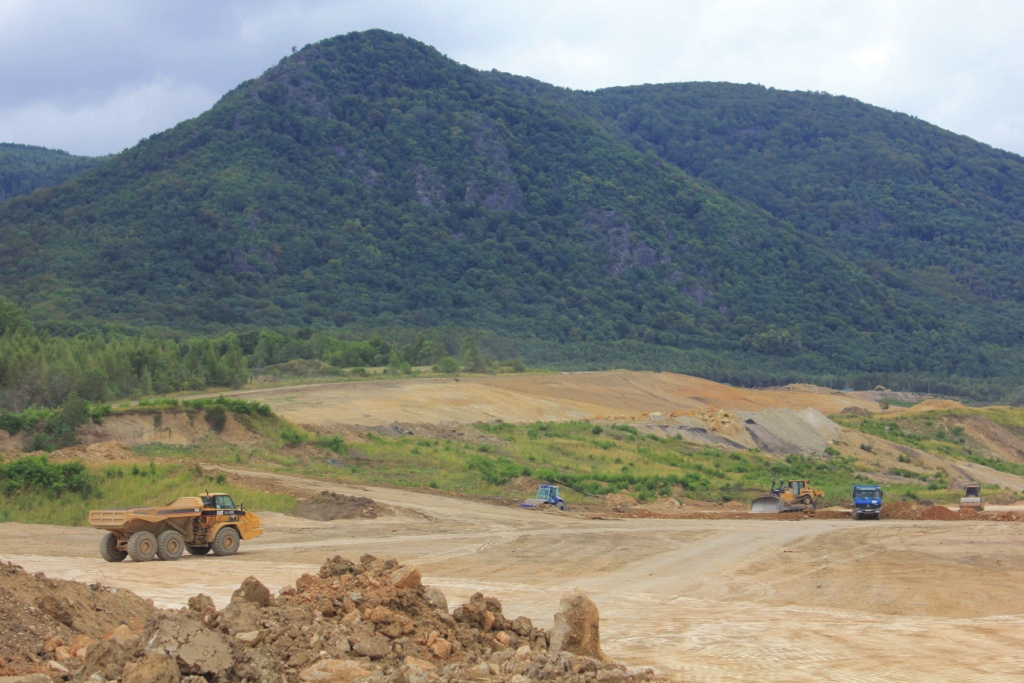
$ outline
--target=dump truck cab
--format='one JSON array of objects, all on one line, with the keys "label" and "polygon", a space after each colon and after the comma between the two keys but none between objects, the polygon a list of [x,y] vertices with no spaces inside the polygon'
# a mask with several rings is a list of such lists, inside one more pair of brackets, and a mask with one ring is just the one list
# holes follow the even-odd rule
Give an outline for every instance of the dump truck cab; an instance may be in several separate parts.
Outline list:
[{"label": "dump truck cab", "polygon": [[863,519],[867,518],[880,519],[881,515],[883,494],[881,488],[877,485],[857,485],[853,487],[852,496],[852,511],[854,519]]}]

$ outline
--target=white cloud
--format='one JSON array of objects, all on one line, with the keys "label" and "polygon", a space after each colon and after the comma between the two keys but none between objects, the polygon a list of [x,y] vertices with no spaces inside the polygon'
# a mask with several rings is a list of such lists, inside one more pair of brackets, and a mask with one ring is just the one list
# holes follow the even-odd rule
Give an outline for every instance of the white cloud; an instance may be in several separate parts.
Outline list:
[{"label": "white cloud", "polygon": [[114,152],[204,110],[241,81],[256,77],[298,47],[350,31],[381,27],[427,43],[455,60],[482,69],[495,68],[567,87],[589,90],[614,85],[687,81],[758,83],[783,89],[828,91],[913,115],[937,125],[1022,154],[1024,147],[1019,111],[1024,111],[1024,4],[1011,0],[862,0],[856,3],[834,0],[569,0],[432,0],[188,0],[141,2],[131,0],[0,0],[0,141],[53,144],[77,153]]},{"label": "white cloud", "polygon": [[221,95],[190,84],[160,79],[141,86],[118,89],[109,96],[69,107],[64,102],[36,101],[16,109],[0,109],[0,139],[62,150],[81,155],[100,155],[118,152],[157,132],[171,127],[208,109]]}]

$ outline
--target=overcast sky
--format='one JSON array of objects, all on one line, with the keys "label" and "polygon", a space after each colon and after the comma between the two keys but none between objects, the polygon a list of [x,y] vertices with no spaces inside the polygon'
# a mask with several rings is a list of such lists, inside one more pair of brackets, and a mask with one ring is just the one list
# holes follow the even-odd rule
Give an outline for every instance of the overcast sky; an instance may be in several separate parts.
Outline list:
[{"label": "overcast sky", "polygon": [[694,81],[757,83],[782,89],[827,91],[914,116],[996,147],[1024,155],[1024,2],[1005,0],[427,0],[0,0],[0,141],[39,145],[87,156],[117,152],[208,109],[227,91],[273,66],[295,48],[350,31],[383,28],[425,42],[456,61],[481,69],[496,69],[571,88],[591,90],[614,85]]}]

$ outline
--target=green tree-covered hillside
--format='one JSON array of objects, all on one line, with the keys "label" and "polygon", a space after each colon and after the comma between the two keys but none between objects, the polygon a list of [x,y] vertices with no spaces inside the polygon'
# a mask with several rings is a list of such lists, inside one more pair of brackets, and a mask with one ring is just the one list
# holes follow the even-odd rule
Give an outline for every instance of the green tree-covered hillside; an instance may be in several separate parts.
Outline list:
[{"label": "green tree-covered hillside", "polygon": [[669,86],[581,93],[456,64],[426,45],[381,30],[343,35],[307,47],[229,93],[209,112],[152,137],[70,183],[0,204],[0,293],[24,307],[34,321],[100,319],[201,331],[241,326],[461,326],[491,331],[518,345],[527,361],[658,367],[756,381],[844,372],[924,374],[1004,383],[1023,371],[1020,272],[1020,160],[918,122],[843,98],[721,85]]},{"label": "green tree-covered hillside", "polygon": [[0,201],[21,195],[30,193],[38,188],[55,186],[81,173],[102,163],[106,157],[92,157],[74,156],[63,151],[34,146],[9,143],[0,143]]}]

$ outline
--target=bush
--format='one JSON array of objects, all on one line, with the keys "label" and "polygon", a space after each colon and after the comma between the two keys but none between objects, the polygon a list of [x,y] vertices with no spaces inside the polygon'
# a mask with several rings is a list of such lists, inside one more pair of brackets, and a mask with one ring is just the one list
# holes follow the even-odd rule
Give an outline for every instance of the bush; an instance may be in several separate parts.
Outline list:
[{"label": "bush", "polygon": [[433,368],[434,371],[440,373],[453,375],[458,374],[459,368],[459,363],[457,359],[451,356],[445,356],[447,357],[441,358]]},{"label": "bush", "polygon": [[300,429],[290,425],[286,425],[282,429],[280,433],[282,440],[291,445],[299,445],[309,440],[309,435]]},{"label": "bush", "polygon": [[212,405],[206,408],[204,419],[213,430],[219,433],[224,429],[227,419],[227,413],[223,405]]},{"label": "bush", "polygon": [[336,435],[329,437],[322,437],[316,441],[318,446],[330,450],[339,455],[345,455],[348,450],[348,445],[341,436]]},{"label": "bush", "polygon": [[519,476],[529,476],[529,470],[524,469],[506,458],[500,457],[494,459],[482,456],[472,455],[467,463],[470,470],[477,470],[487,483],[497,486],[503,485],[513,478]]},{"label": "bush", "polygon": [[26,456],[13,461],[6,465],[0,465],[0,483],[6,496],[22,490],[37,490],[53,496],[59,496],[67,492],[75,493],[84,496],[90,495],[94,489],[92,477],[80,461],[57,464],[50,463],[47,456]]}]

